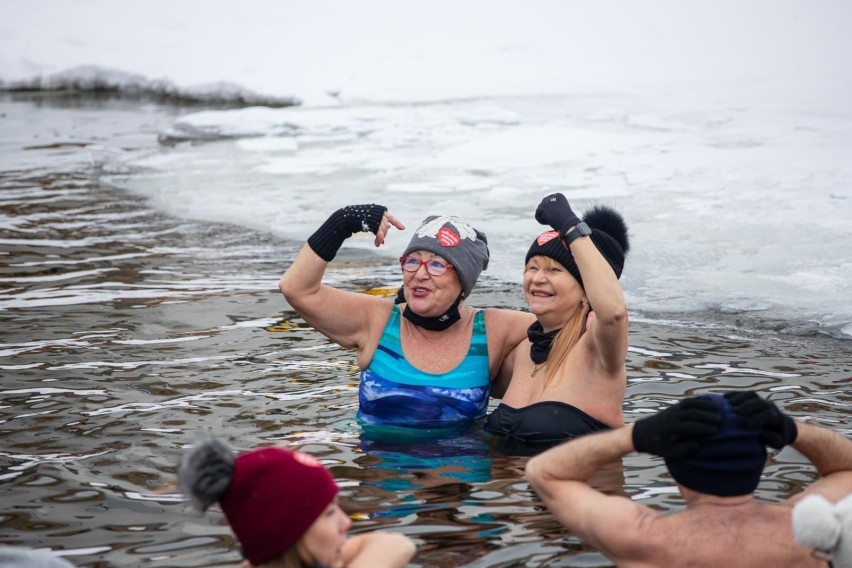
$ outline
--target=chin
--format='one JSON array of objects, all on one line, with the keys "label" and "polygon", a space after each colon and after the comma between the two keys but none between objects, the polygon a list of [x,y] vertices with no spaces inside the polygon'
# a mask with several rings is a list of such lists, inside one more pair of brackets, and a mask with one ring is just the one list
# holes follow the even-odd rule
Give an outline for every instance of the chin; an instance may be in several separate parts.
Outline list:
[{"label": "chin", "polygon": [[431,301],[419,301],[413,298],[407,305],[417,314],[424,317],[433,317],[445,313],[442,311],[436,311],[435,304]]},{"label": "chin", "polygon": [[550,303],[543,302],[543,301],[537,298],[535,298],[527,302],[530,312],[535,314],[547,311],[551,309]]}]

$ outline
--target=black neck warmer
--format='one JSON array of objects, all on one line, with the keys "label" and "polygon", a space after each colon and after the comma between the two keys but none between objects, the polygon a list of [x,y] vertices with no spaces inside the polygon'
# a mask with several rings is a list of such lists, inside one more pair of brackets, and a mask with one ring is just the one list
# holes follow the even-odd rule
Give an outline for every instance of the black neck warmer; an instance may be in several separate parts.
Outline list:
[{"label": "black neck warmer", "polygon": [[460,295],[453,305],[442,315],[433,317],[422,316],[415,313],[407,304],[403,314],[404,317],[416,326],[433,331],[443,331],[461,319],[459,307],[463,295]]},{"label": "black neck warmer", "polygon": [[536,320],[528,329],[528,337],[531,342],[530,354],[532,361],[536,364],[544,363],[548,358],[553,339],[560,330],[558,329],[548,332],[544,332],[541,323]]}]

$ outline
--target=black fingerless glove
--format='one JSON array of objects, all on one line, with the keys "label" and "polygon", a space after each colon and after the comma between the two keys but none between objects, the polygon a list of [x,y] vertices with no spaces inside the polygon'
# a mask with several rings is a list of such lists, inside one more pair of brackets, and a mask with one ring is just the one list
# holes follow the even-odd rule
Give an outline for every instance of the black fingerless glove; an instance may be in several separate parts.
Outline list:
[{"label": "black fingerless glove", "polygon": [[682,401],[654,415],[637,421],[634,425],[632,436],[634,448],[638,451],[652,454],[666,458],[682,458],[690,455],[698,450],[700,446],[699,441],[714,434],[719,431],[721,424],[719,407],[710,398],[694,397]]},{"label": "black fingerless glove", "polygon": [[362,204],[343,207],[332,214],[321,227],[308,238],[308,244],[317,255],[329,262],[334,258],[343,242],[357,232],[371,232],[376,234],[380,227],[383,215],[387,208],[376,204]]},{"label": "black fingerless glove", "polygon": [[753,391],[726,393],[724,396],[734,408],[736,413],[746,419],[746,426],[750,428],[760,428],[762,432],[760,438],[763,443],[775,449],[780,449],[794,442],[798,433],[797,427],[794,420],[789,416],[785,414],[773,403],[762,398]]},{"label": "black fingerless glove", "polygon": [[541,201],[536,211],[535,218],[539,223],[550,226],[564,236],[568,229],[576,225],[581,221],[571,208],[565,196],[560,193],[555,193],[547,196]]}]

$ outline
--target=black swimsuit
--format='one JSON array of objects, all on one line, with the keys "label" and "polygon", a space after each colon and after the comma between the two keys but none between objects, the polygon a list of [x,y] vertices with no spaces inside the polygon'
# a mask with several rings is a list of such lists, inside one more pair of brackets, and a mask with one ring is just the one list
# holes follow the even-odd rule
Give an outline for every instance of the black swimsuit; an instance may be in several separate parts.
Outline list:
[{"label": "black swimsuit", "polygon": [[485,430],[490,433],[504,437],[508,442],[520,443],[520,447],[514,446],[511,453],[520,453],[515,450],[526,448],[539,451],[578,436],[611,429],[608,425],[592,417],[583,411],[571,405],[555,401],[543,401],[518,409],[514,408],[502,403],[490,414],[485,425]]}]

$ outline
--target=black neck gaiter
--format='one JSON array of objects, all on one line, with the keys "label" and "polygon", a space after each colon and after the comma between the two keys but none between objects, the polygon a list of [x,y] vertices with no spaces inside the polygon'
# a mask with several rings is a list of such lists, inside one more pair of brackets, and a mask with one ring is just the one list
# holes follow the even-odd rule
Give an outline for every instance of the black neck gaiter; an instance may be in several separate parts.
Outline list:
[{"label": "black neck gaiter", "polygon": [[415,313],[407,304],[403,314],[404,317],[416,326],[433,331],[443,331],[461,319],[459,308],[462,298],[461,294],[453,305],[443,315],[432,317],[422,316]]},{"label": "black neck gaiter", "polygon": [[530,354],[532,361],[536,364],[544,363],[548,358],[553,339],[560,330],[558,329],[548,332],[544,332],[541,323],[536,320],[528,329],[528,337],[531,342]]}]

